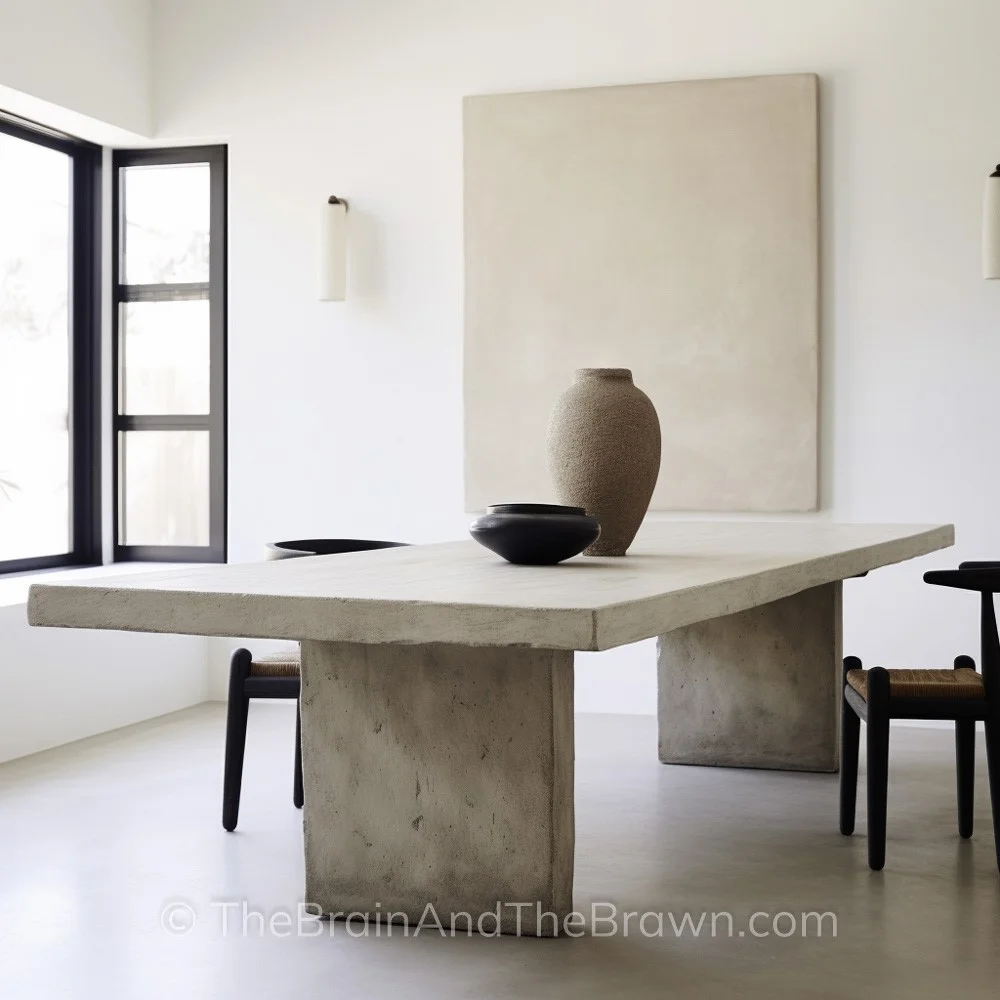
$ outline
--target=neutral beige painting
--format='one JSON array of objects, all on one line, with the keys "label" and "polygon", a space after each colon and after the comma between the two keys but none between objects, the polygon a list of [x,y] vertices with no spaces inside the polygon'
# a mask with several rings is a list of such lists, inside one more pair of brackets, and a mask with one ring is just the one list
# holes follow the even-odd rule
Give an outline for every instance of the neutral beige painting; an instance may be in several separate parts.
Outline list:
[{"label": "neutral beige painting", "polygon": [[805,74],[472,97],[465,99],[465,457],[467,510],[477,510],[489,503],[553,499],[544,456],[550,409],[577,367],[629,367],[658,410],[663,435],[662,466],[651,508],[665,510],[788,511],[815,509],[817,502],[818,376],[818,234],[817,77]]}]

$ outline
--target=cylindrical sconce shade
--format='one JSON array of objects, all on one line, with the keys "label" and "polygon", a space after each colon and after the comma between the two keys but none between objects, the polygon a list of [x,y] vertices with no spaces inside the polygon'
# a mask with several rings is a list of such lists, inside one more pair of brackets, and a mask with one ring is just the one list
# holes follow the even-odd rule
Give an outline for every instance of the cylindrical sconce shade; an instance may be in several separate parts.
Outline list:
[{"label": "cylindrical sconce shade", "polygon": [[347,202],[332,195],[323,207],[320,226],[318,287],[320,301],[344,301],[346,297],[347,273]]},{"label": "cylindrical sconce shade", "polygon": [[983,212],[983,229],[982,252],[983,276],[987,279],[1000,279],[1000,164],[987,179],[985,190]]}]

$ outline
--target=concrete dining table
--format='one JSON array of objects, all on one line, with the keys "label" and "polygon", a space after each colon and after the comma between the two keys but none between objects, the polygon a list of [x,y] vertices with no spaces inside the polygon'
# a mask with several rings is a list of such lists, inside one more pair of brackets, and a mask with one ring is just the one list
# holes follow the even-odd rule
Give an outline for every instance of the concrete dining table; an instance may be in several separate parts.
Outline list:
[{"label": "concrete dining table", "polygon": [[301,716],[305,797],[305,901],[329,914],[366,913],[417,921],[431,903],[436,913],[498,914],[502,932],[552,933],[545,912],[562,919],[573,910],[574,844],[574,651],[600,651],[658,635],[660,757],[664,762],[824,771],[838,768],[842,580],[947,547],[955,540],[952,526],[842,524],[813,518],[791,521],[647,521],[626,558],[577,558],[551,568],[510,565],[469,540],[263,563],[176,569],[133,576],[31,586],[28,614],[31,625],[298,640],[302,656]]}]

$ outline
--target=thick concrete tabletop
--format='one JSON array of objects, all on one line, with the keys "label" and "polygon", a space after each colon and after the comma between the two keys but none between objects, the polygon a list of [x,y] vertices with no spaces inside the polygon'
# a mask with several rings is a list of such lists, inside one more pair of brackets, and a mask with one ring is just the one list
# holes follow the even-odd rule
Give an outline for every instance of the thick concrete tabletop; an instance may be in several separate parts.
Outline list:
[{"label": "thick concrete tabletop", "polygon": [[555,567],[512,566],[471,541],[225,566],[210,566],[64,584],[32,586],[27,614],[32,625],[171,633],[371,643],[458,643],[469,646],[512,646],[576,650],[603,650],[785,598],[809,589],[948,547],[955,541],[951,525],[872,525],[805,520],[785,522],[647,522],[626,558],[577,558]]}]

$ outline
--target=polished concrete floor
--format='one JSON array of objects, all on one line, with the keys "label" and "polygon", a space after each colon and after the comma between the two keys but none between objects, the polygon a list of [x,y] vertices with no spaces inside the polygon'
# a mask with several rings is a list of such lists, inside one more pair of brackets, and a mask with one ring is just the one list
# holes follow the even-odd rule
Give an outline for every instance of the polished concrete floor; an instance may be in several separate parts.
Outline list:
[{"label": "polished concrete floor", "polygon": [[[554,939],[443,937],[430,925],[417,937],[350,937],[343,922],[302,925],[309,937],[290,929],[302,891],[301,814],[291,806],[292,713],[288,704],[260,704],[252,708],[242,811],[238,833],[225,835],[219,823],[223,705],[208,705],[0,766],[0,997],[153,1000],[160,998],[515,998],[656,997],[937,998],[1000,997],[1000,878],[995,867],[983,754],[980,746],[975,838],[962,843],[954,831],[952,737],[946,730],[894,729],[892,739],[888,858],[884,873],[868,872],[862,784],[857,835],[849,840],[836,833],[837,784],[834,776],[664,766],[657,763],[655,720],[615,715],[577,718],[577,909],[606,918],[617,907],[618,934]],[[803,912],[832,912],[819,933]],[[654,916],[631,918],[627,935],[621,931],[626,910]],[[261,936],[257,912],[274,923]],[[607,919],[591,929],[610,931]]]}]

